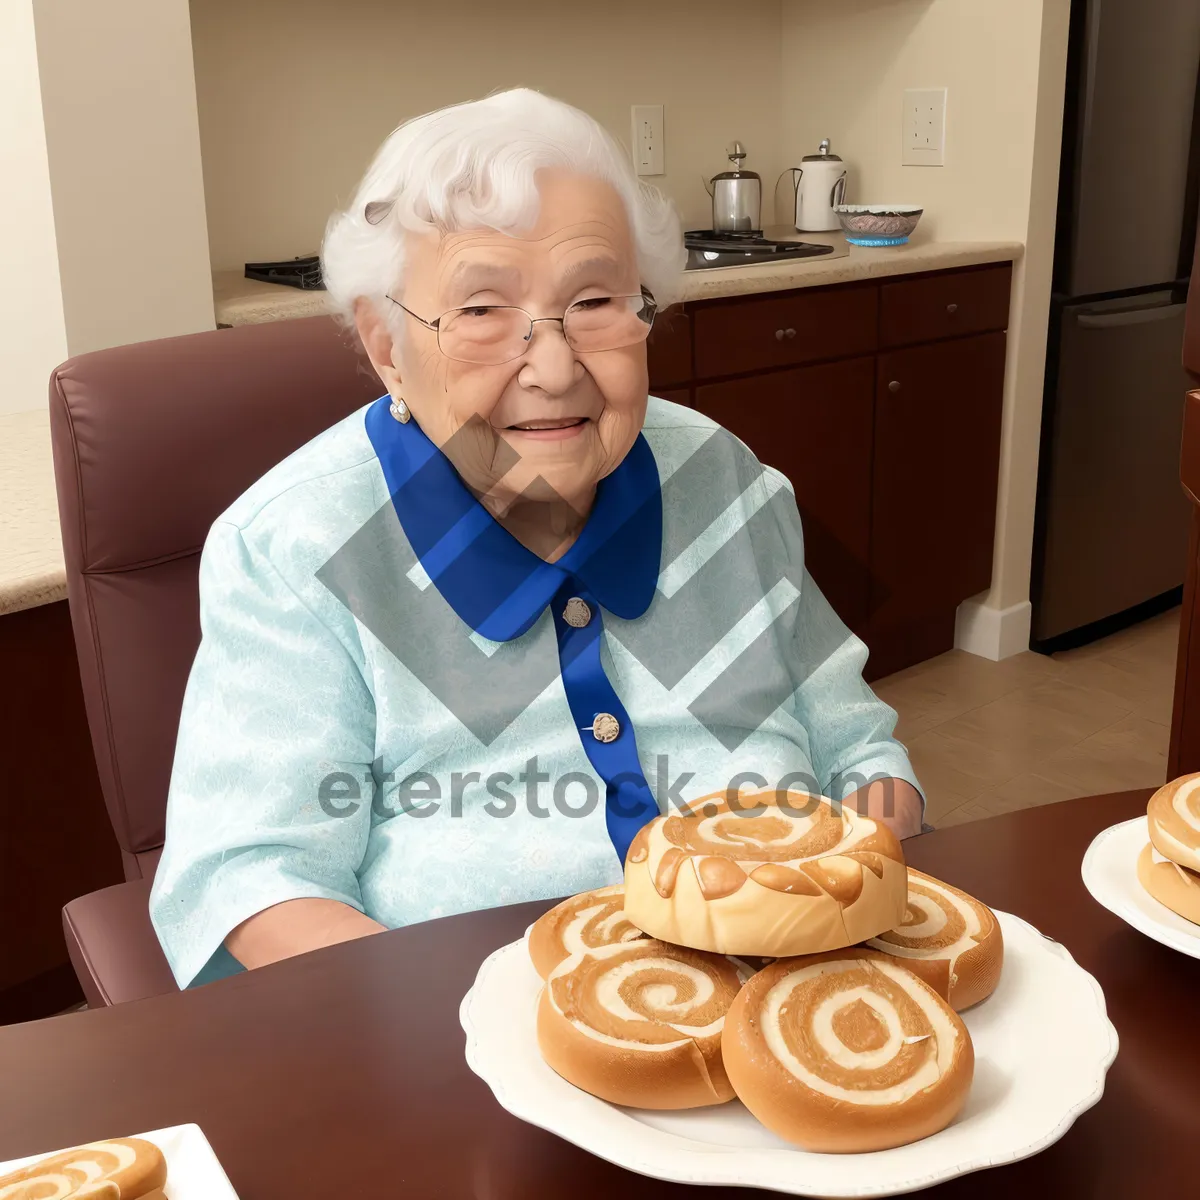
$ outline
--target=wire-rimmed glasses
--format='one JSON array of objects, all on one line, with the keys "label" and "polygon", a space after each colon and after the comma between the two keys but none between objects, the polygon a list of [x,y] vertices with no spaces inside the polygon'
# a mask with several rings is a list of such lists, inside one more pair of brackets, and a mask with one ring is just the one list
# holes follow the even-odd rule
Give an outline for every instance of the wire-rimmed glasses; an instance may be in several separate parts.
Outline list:
[{"label": "wire-rimmed glasses", "polygon": [[593,353],[624,348],[645,341],[649,334],[658,304],[647,291],[637,295],[596,297],[578,301],[569,306],[562,317],[534,317],[522,308],[506,305],[473,305],[449,310],[433,320],[426,320],[388,295],[388,299],[421,324],[437,333],[439,349],[448,358],[475,364],[497,365],[522,357],[529,349],[535,324],[543,321],[560,323],[565,341],[577,353]]}]

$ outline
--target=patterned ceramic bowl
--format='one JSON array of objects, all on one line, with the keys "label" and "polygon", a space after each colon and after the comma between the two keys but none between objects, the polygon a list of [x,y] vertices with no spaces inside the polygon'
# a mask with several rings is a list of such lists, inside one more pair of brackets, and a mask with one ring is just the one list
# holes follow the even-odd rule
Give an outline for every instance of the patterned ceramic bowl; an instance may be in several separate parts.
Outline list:
[{"label": "patterned ceramic bowl", "polygon": [[923,213],[923,208],[909,205],[838,205],[834,210],[847,237],[847,241],[854,245],[875,246],[899,245],[906,243]]}]

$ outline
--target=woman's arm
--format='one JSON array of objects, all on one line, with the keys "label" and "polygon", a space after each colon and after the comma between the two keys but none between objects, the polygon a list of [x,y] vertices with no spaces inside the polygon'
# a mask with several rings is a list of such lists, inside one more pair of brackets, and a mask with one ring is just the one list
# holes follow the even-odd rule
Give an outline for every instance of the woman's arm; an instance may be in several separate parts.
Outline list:
[{"label": "woman's arm", "polygon": [[875,780],[847,796],[843,803],[858,813],[887,825],[898,838],[902,839],[919,834],[922,827],[923,802],[920,794],[908,781],[893,778]]},{"label": "woman's arm", "polygon": [[326,946],[384,931],[386,927],[347,904],[333,900],[314,898],[297,898],[274,905],[244,921],[229,933],[225,941],[226,948],[244,967],[251,969]]}]

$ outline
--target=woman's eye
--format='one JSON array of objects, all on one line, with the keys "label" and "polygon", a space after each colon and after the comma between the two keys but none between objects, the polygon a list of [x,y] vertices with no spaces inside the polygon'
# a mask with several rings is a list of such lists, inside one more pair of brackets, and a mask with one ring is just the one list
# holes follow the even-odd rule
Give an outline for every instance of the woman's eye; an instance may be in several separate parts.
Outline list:
[{"label": "woman's eye", "polygon": [[611,297],[597,297],[576,302],[572,307],[588,311],[607,305],[611,303]]},{"label": "woman's eye", "polygon": [[475,306],[462,309],[462,314],[468,317],[485,317],[491,314],[492,310],[492,306]]}]

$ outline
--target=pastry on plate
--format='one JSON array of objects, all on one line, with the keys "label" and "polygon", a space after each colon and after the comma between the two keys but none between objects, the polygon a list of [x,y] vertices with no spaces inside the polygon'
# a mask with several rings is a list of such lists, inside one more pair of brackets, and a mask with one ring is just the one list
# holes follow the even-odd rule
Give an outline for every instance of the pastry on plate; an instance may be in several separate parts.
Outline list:
[{"label": "pastry on plate", "polygon": [[623,887],[616,885],[582,893],[563,901],[541,916],[530,928],[527,945],[534,965],[543,980],[563,960],[575,954],[604,945],[644,938],[645,934],[630,922],[623,912]]},{"label": "pastry on plate", "polygon": [[1196,933],[1200,934],[1200,874],[1158,854],[1152,844],[1147,844],[1141,852],[1137,861],[1137,876],[1143,888],[1155,899],[1180,916],[1198,926]]},{"label": "pastry on plate", "polygon": [[650,1109],[681,1109],[724,1103],[734,1096],[721,1060],[721,1035],[725,1016],[750,969],[724,957],[644,939],[597,947],[562,961],[549,975],[539,1001],[537,1035],[542,1056],[551,1068],[577,1087],[614,1104]]},{"label": "pastry on plate", "polygon": [[1163,857],[1193,872],[1200,872],[1200,773],[1193,773],[1173,780],[1157,790],[1148,803],[1147,814],[1150,839],[1158,853]]},{"label": "pastry on plate", "polygon": [[796,792],[763,791],[731,796],[721,793],[699,799],[680,812],[654,819],[634,837],[625,864],[625,913],[634,924],[654,938],[711,952],[769,958],[820,952],[856,944],[896,926],[904,919],[907,906],[907,877],[900,843],[887,827],[827,799]]},{"label": "pastry on plate", "polygon": [[900,1146],[934,1134],[952,1122],[965,1103],[973,1077],[974,1051],[964,1022],[933,988],[893,959],[873,951],[855,948],[818,955],[780,960],[755,975],[742,989],[727,1016],[721,1045],[726,1072],[739,1098],[760,1122],[781,1137],[805,1149],[820,1152],[870,1152]]},{"label": "pastry on plate", "polygon": [[905,919],[891,930],[867,941],[864,945],[894,957],[932,986],[958,1012],[989,997],[999,983],[1003,962],[1003,936],[992,910],[966,893],[910,867],[908,871],[908,905]]},{"label": "pastry on plate", "polygon": [[137,1138],[119,1138],[88,1144],[52,1155],[0,1177],[0,1197],[7,1200],[152,1200],[166,1182],[167,1170],[165,1159],[160,1149],[149,1141]]}]

